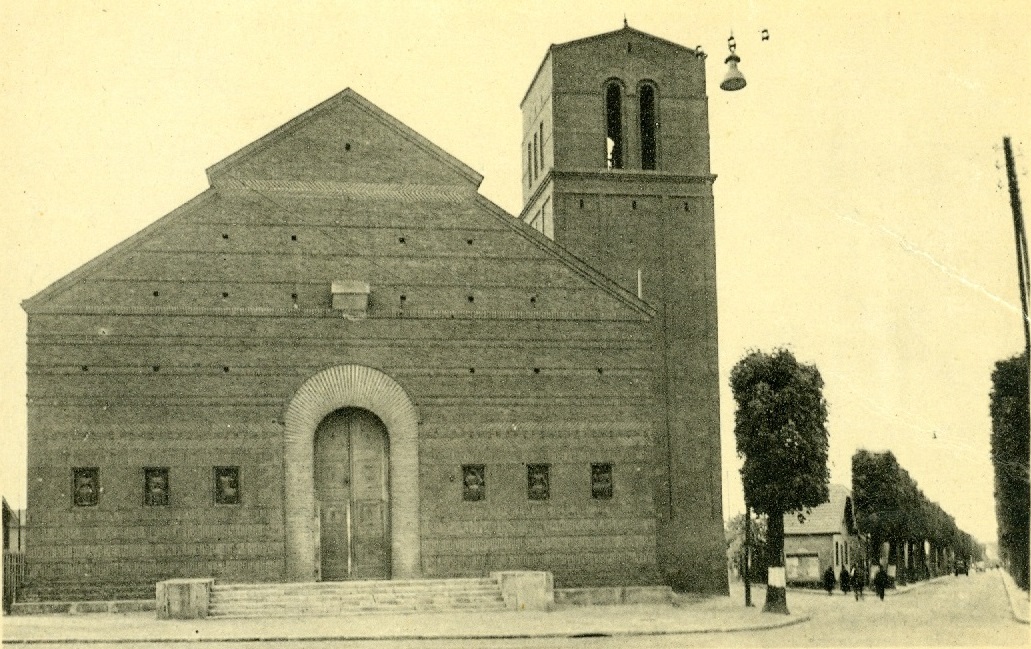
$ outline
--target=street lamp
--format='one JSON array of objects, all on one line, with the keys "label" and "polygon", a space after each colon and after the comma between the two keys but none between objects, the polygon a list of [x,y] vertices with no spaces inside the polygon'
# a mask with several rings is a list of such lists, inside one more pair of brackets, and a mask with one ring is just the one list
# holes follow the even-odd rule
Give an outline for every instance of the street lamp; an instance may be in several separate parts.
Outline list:
[{"label": "street lamp", "polygon": [[726,91],[736,91],[746,87],[746,81],[743,75],[740,71],[737,66],[741,59],[736,54],[736,42],[732,33],[728,39],[729,56],[724,60],[728,65],[728,70],[723,81],[720,83],[720,88]]}]

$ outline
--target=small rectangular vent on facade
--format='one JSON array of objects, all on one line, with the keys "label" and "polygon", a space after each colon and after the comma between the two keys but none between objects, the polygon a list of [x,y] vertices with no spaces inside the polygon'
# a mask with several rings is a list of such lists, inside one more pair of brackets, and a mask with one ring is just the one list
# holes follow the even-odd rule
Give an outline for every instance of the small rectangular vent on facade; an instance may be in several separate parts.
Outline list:
[{"label": "small rectangular vent on facade", "polygon": [[598,499],[607,500],[613,498],[613,487],[612,464],[608,463],[591,463],[591,494],[593,499]]},{"label": "small rectangular vent on facade", "polygon": [[72,469],[72,497],[73,505],[77,507],[86,507],[97,506],[99,499],[99,468],[95,467],[76,467]]},{"label": "small rectangular vent on facade", "polygon": [[169,469],[166,467],[146,467],[144,470],[144,506],[165,506],[169,504]]},{"label": "small rectangular vent on facade", "polygon": [[340,280],[332,282],[331,286],[332,294],[332,308],[342,312],[345,316],[356,317],[363,317],[367,315],[370,286],[366,282],[354,280]]},{"label": "small rectangular vent on facade", "polygon": [[217,466],[213,468],[213,487],[214,503],[220,505],[237,505],[241,503],[240,470],[240,466]]},{"label": "small rectangular vent on facade", "polygon": [[527,495],[529,500],[546,500],[550,499],[550,464],[527,464]]},{"label": "small rectangular vent on facade", "polygon": [[463,500],[470,502],[481,501],[485,499],[485,465],[479,464],[474,465],[462,465],[462,490]]}]

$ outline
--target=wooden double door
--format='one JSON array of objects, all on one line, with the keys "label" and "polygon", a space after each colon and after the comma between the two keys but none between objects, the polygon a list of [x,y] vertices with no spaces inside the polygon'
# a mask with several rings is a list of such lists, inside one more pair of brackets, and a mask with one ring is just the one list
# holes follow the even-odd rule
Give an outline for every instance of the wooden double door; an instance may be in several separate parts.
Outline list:
[{"label": "wooden double door", "polygon": [[315,484],[320,524],[320,572],[322,580],[373,579],[390,579],[391,553],[389,502],[389,442],[386,427],[372,412],[358,408],[343,408],[328,415],[318,426],[315,437]]}]

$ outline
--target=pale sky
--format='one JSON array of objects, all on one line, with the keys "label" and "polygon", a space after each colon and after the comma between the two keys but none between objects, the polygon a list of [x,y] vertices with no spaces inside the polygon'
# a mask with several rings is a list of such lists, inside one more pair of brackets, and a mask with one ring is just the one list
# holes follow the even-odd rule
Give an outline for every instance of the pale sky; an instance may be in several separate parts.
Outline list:
[{"label": "pale sky", "polygon": [[[25,320],[19,303],[206,189],[204,169],[348,86],[486,176],[480,192],[514,214],[520,211],[520,101],[549,45],[618,29],[625,15],[634,28],[706,51],[717,235],[724,514],[744,509],[733,436],[734,404],[726,383],[731,367],[748,349],[786,346],[822,372],[828,404],[832,482],[850,485],[850,458],[857,448],[891,449],[924,491],[981,541],[996,540],[988,397],[993,364],[1023,349],[1012,224],[1001,145],[1004,134],[1013,137],[1025,206],[1029,203],[1031,63],[1031,4],[1021,1],[818,2],[544,1],[304,2],[0,1],[0,127],[5,151],[0,160],[0,323],[0,424],[3,437],[0,489],[13,507],[25,504]],[[735,94],[718,90],[731,29],[748,86]]]}]

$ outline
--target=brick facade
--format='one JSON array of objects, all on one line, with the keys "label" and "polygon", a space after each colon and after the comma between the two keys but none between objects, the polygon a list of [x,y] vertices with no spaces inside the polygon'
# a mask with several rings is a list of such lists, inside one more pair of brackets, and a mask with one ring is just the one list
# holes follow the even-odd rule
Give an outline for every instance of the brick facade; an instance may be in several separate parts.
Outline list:
[{"label": "brick facade", "polygon": [[[660,567],[675,589],[727,592],[727,577],[717,558],[723,550],[719,420],[715,230],[703,59],[688,49],[627,27],[622,30],[551,47],[523,102],[525,142],[535,136],[544,143],[544,166],[534,184],[524,184],[523,220],[533,225],[539,211],[553,222],[540,230],[626,289],[638,294],[658,311],[651,323],[665,364],[656,370],[656,392],[661,412],[658,435],[663,452],[662,483],[656,496]],[[613,108],[618,108],[621,158],[617,168],[607,160],[606,141]],[[645,124],[654,143],[652,164],[647,164]],[[645,108],[645,87],[651,100],[650,111]],[[619,101],[610,106],[610,87]]]},{"label": "brick facade", "polygon": [[[666,277],[689,287],[661,302],[635,296],[617,262],[576,255],[478,195],[479,175],[348,89],[209,169],[209,190],[24,303],[28,316],[29,598],[143,596],[159,578],[212,576],[229,582],[301,579],[317,560],[308,461],[316,421],[334,408],[365,407],[382,420],[389,435],[393,576],[472,576],[505,569],[551,570],[557,586],[673,584],[685,590],[724,591],[721,530],[711,178],[676,180],[664,194],[640,199],[657,224],[689,202],[697,216],[667,235],[687,264]],[[358,316],[333,308],[333,282],[368,284],[368,306]],[[153,505],[143,495],[147,469],[168,469],[167,505]],[[463,466],[484,466],[485,498],[463,499]],[[239,471],[238,502],[227,503],[217,490],[216,466]],[[95,505],[78,502],[75,469],[97,469]],[[547,464],[547,499],[528,499],[528,468]],[[587,198],[615,205],[630,194],[610,191],[611,179],[590,178],[602,188]],[[610,467],[612,498],[598,498],[591,479]],[[563,191],[561,215],[577,194]]]}]

